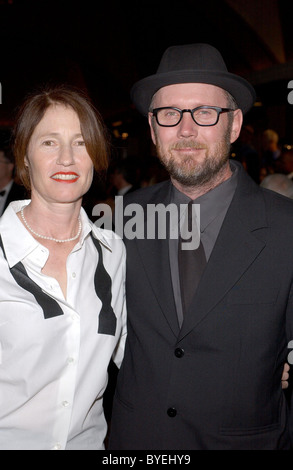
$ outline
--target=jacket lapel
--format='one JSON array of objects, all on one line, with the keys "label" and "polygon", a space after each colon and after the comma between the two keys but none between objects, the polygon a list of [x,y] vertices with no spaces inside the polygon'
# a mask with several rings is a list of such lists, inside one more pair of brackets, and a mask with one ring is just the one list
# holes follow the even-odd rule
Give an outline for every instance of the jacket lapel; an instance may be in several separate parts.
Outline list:
[{"label": "jacket lapel", "polygon": [[202,320],[211,310],[227,293],[239,279],[244,271],[250,266],[265,246],[266,220],[264,202],[259,188],[247,176],[240,172],[238,186],[222,226],[212,253],[190,307],[187,313],[179,336],[179,341],[202,321]]},{"label": "jacket lapel", "polygon": [[[135,242],[150,284],[158,303],[165,318],[176,338],[178,336],[179,326],[173,292],[169,256],[169,244],[167,239],[148,239],[145,233],[145,240],[136,240]],[[148,207],[152,204],[162,204],[167,206],[170,202],[171,194],[171,183],[165,183],[162,187],[159,193],[156,193],[153,198],[147,201]],[[149,224],[149,219],[147,211],[147,206],[144,206],[145,222],[145,229]]]}]

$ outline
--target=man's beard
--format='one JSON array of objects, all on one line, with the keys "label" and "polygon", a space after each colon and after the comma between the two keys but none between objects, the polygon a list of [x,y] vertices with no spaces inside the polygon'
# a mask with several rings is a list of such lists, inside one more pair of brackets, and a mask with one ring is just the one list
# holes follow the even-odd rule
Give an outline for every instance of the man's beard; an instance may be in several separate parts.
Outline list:
[{"label": "man's beard", "polygon": [[[230,155],[230,129],[224,137],[223,141],[219,142],[214,149],[212,155],[207,145],[200,144],[193,141],[185,140],[184,142],[175,144],[168,150],[169,154],[166,154],[158,143],[157,147],[157,151],[159,159],[168,172],[171,178],[172,178],[185,187],[197,187],[205,185],[215,180],[223,168],[225,167]],[[202,149],[201,152],[205,152],[205,157],[203,161],[197,163],[197,159],[187,154],[180,157],[175,157],[171,155],[173,149],[186,148],[185,147]]]}]

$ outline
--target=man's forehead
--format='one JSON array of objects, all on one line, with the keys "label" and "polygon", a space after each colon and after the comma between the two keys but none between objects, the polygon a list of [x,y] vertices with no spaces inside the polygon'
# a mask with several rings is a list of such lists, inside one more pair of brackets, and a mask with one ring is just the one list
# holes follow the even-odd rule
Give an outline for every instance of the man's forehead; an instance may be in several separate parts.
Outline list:
[{"label": "man's forehead", "polygon": [[225,90],[221,88],[214,85],[203,83],[183,83],[181,84],[175,84],[166,86],[159,89],[155,94],[153,98],[155,101],[160,100],[173,98],[176,99],[178,98],[183,99],[190,99],[199,97],[221,97],[225,98],[226,94]]}]

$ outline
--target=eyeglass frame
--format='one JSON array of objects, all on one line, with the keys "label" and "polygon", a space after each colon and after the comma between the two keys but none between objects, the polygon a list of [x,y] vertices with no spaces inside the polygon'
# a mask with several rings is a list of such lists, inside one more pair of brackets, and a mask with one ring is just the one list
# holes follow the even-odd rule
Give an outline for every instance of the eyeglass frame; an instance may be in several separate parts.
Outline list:
[{"label": "eyeglass frame", "polygon": [[[183,115],[184,112],[188,112],[190,113],[193,120],[196,124],[202,127],[211,127],[217,124],[218,123],[220,114],[235,111],[235,109],[218,107],[219,106],[213,106],[204,105],[191,109],[185,109],[181,110],[180,108],[170,106],[155,108],[151,111],[150,111],[154,116],[158,125],[162,127],[175,127],[181,122]],[[199,109],[214,109],[217,113],[217,118],[215,123],[213,124],[198,124],[194,118],[193,113]],[[175,124],[168,125],[159,123],[157,115],[158,111],[162,110],[163,109],[172,109],[177,111],[181,114],[180,115],[179,121]]]}]

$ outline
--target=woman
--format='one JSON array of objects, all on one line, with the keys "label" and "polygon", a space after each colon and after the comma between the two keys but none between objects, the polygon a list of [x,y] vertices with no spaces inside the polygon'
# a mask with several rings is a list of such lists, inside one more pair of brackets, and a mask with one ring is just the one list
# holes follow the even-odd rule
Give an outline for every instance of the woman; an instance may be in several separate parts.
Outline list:
[{"label": "woman", "polygon": [[27,189],[31,191],[31,200],[12,202],[0,220],[0,449],[103,449],[107,428],[103,410],[103,394],[107,384],[107,367],[112,356],[118,367],[122,359],[126,330],[124,283],[125,269],[125,252],[123,242],[113,232],[100,229],[93,225],[82,208],[82,198],[91,185],[94,169],[100,172],[107,168],[107,141],[105,129],[100,117],[86,97],[65,86],[35,93],[26,100],[20,110],[14,131],[14,151],[18,173]]}]

